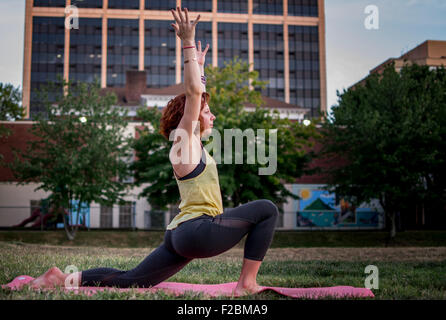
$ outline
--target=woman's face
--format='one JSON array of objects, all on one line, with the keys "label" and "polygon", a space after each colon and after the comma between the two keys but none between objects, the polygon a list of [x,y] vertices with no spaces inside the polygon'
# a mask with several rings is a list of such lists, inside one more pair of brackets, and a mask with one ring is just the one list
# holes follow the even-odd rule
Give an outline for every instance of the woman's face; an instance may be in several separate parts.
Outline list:
[{"label": "woman's face", "polygon": [[203,109],[201,110],[200,114],[202,121],[200,125],[203,127],[202,137],[210,134],[212,130],[213,126],[213,122],[216,117],[211,113],[210,109],[208,104],[206,103]]}]

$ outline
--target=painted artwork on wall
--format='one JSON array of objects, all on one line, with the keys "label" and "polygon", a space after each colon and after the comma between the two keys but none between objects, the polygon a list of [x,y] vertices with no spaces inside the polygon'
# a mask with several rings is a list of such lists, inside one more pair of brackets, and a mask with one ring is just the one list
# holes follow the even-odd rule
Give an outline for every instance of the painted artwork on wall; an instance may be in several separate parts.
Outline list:
[{"label": "painted artwork on wall", "polygon": [[301,200],[296,200],[294,208],[296,213],[296,228],[323,228],[344,229],[373,228],[380,229],[384,227],[383,222],[384,221],[383,214],[378,209],[366,204],[362,204],[358,206],[349,202],[342,198],[338,199],[334,193],[329,193],[328,191],[322,190],[320,186],[298,185],[293,185],[293,192],[301,197]]},{"label": "painted artwork on wall", "polygon": [[79,200],[71,200],[71,206],[70,225],[74,225],[79,221],[79,225],[85,226],[86,227],[90,227],[90,207],[88,203],[84,202],[81,204],[79,220],[78,219],[77,221],[78,209],[78,204]]}]

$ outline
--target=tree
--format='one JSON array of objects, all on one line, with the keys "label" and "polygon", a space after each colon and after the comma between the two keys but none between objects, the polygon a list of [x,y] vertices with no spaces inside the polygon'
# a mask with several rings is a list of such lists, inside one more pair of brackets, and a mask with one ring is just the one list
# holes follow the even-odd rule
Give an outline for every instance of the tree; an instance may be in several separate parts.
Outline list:
[{"label": "tree", "polygon": [[428,66],[406,65],[399,74],[391,63],[384,71],[382,75],[372,75],[367,80],[365,86],[357,86],[338,94],[340,104],[333,108],[333,116],[324,122],[321,138],[323,147],[319,156],[325,158],[341,156],[346,160],[344,164],[326,170],[332,179],[327,188],[357,204],[379,198],[380,203],[391,223],[389,239],[394,239],[396,232],[395,222],[397,213],[404,214],[410,204],[415,202],[444,210],[445,198],[445,191],[446,111],[446,73],[444,68],[430,70]]},{"label": "tree", "polygon": [[[216,117],[213,128],[220,132],[223,140],[225,129],[239,129],[243,132],[251,129],[255,132],[259,129],[265,129],[266,155],[270,155],[274,151],[269,143],[270,129],[277,129],[277,170],[271,174],[259,175],[259,168],[268,168],[269,164],[261,165],[257,158],[254,164],[247,164],[247,148],[243,148],[243,164],[230,164],[223,162],[224,154],[223,141],[221,146],[221,162],[218,166],[221,192],[224,206],[236,206],[242,203],[261,198],[269,199],[278,204],[285,202],[288,197],[299,198],[285,188],[284,183],[292,183],[298,177],[304,174],[306,166],[311,160],[310,153],[303,148],[310,146],[309,138],[316,135],[314,124],[307,127],[287,119],[280,119],[278,111],[270,115],[270,110],[262,107],[261,93],[256,90],[250,90],[249,85],[250,80],[253,87],[259,89],[266,83],[257,80],[258,75],[256,71],[249,71],[247,63],[236,59],[226,64],[224,68],[220,68],[208,66],[206,70],[208,91],[211,97],[210,106],[213,113]],[[173,171],[168,155],[171,147],[171,142],[166,140],[159,132],[159,126],[161,114],[156,108],[138,110],[138,115],[151,125],[140,131],[140,138],[135,141],[134,148],[139,159],[131,166],[134,171],[137,184],[150,183],[140,195],[153,205],[165,209],[168,204],[177,204],[180,198]],[[247,102],[255,105],[255,111],[251,112],[246,111],[244,107]],[[233,142],[232,159],[236,157],[235,145]],[[204,143],[208,147],[215,142],[213,136],[208,144]],[[210,148],[210,153],[215,157]]]},{"label": "tree", "polygon": [[[72,200],[78,200],[77,212],[79,213],[82,203],[89,203],[93,201],[106,205],[112,205],[117,202],[124,203],[123,197],[126,193],[127,185],[120,181],[130,174],[125,159],[131,156],[131,138],[123,136],[123,131],[127,125],[126,112],[112,106],[116,103],[116,96],[108,94],[103,97],[100,93],[100,85],[96,82],[92,84],[66,82],[62,78],[56,83],[51,83],[43,89],[39,99],[45,105],[46,115],[37,114],[35,124],[31,127],[31,132],[36,139],[28,142],[27,151],[14,149],[15,161],[9,165],[16,178],[20,181],[18,185],[33,182],[39,183],[37,190],[51,191],[54,196],[54,203],[57,208],[67,208],[70,216]],[[64,219],[65,228],[68,239],[74,240],[79,224],[79,214],[77,214],[77,221],[73,227]],[[51,103],[47,93],[55,94],[55,103]],[[63,87],[66,91],[66,95],[63,94]]]},{"label": "tree", "polygon": [[[12,121],[20,119],[25,117],[25,112],[21,105],[21,94],[19,88],[15,88],[12,84],[6,84],[0,83],[0,121]],[[12,132],[0,123],[0,138],[7,138]],[[0,164],[4,156],[0,154]]]}]

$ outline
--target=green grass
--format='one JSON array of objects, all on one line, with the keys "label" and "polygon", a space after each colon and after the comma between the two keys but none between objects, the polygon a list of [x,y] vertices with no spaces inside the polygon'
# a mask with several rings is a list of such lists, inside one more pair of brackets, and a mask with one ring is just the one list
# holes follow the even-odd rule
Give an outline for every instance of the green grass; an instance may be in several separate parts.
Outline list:
[{"label": "green grass", "polygon": [[[377,299],[446,299],[446,260],[434,261],[424,258],[424,261],[398,261],[397,255],[394,261],[385,261],[357,258],[357,261],[315,260],[306,261],[284,260],[276,261],[273,254],[262,263],[257,279],[259,284],[286,287],[320,287],[345,285],[364,288],[365,273],[364,268],[371,263],[379,268],[379,289],[372,289]],[[17,276],[25,274],[36,277],[52,266],[57,266],[63,271],[67,265],[74,265],[80,270],[98,267],[110,267],[126,270],[131,269],[141,262],[142,258],[153,250],[149,248],[135,250],[96,248],[65,248],[18,244],[9,242],[0,242],[0,283],[7,283]],[[207,283],[212,284],[237,281],[243,259],[229,256],[194,260],[167,281],[194,283]],[[177,297],[161,292],[140,294],[135,292],[120,293],[116,292],[101,292],[91,297],[81,294],[65,293],[61,291],[49,292],[41,292],[28,290],[14,291],[0,288],[0,299],[125,299],[142,299],[159,300],[182,299],[190,300],[211,299],[205,296],[189,293]],[[259,294],[243,297],[244,300],[283,299],[291,299],[272,292],[264,292]]]},{"label": "green grass", "polygon": [[[157,247],[163,240],[164,231],[100,231],[96,230],[86,231],[80,231],[77,235],[75,241],[70,241],[66,239],[65,231],[61,230],[55,231],[36,231],[20,230],[14,231],[4,230],[0,232],[0,241],[12,241],[28,243],[70,246],[97,246],[106,247],[129,248]],[[271,247],[275,248],[298,247],[385,247],[388,233],[384,231],[315,231],[311,232],[285,231],[276,231]],[[397,247],[425,247],[446,246],[446,231],[406,231],[397,233],[395,241],[387,245]],[[241,249],[244,244],[245,238],[238,245]]]}]

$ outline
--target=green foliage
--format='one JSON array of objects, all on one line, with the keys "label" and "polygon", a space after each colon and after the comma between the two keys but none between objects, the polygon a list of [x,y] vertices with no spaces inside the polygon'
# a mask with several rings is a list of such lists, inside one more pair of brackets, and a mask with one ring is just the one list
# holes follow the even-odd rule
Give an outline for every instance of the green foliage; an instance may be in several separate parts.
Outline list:
[{"label": "green foliage", "polygon": [[[6,84],[0,83],[0,121],[12,121],[20,119],[25,117],[25,112],[21,105],[21,93],[19,88],[15,88],[12,84]],[[12,132],[2,124],[0,124],[0,138],[4,138],[8,137]],[[3,158],[3,154],[0,154],[0,163]]]},{"label": "green foliage", "polygon": [[[221,164],[218,164],[219,178],[224,206],[233,206],[257,199],[264,198],[271,200],[278,204],[285,202],[288,197],[298,198],[285,188],[284,183],[291,183],[305,172],[305,168],[311,159],[311,154],[304,151],[304,147],[311,146],[310,139],[316,135],[314,124],[307,127],[287,119],[280,119],[278,112],[270,114],[270,110],[261,105],[263,101],[260,94],[257,90],[250,90],[249,81],[254,88],[258,89],[266,84],[258,80],[258,72],[249,70],[248,64],[237,59],[225,64],[224,68],[206,67],[207,85],[207,90],[211,97],[210,106],[212,112],[216,117],[213,128],[219,132],[223,141],[225,129],[239,128],[242,132],[251,128],[257,135],[257,129],[266,129],[266,149],[265,156],[269,155],[269,129],[277,129],[277,171],[271,175],[259,175],[259,168],[268,167],[269,163],[262,165],[257,161],[253,164],[247,164],[247,147],[243,148],[243,164],[230,164],[224,163],[224,143],[221,144]],[[139,138],[134,145],[139,161],[135,162],[132,168],[135,172],[137,183],[151,183],[143,191],[140,196],[147,197],[147,202],[163,208],[169,204],[176,204],[179,200],[179,193],[168,156],[171,145],[171,141],[166,141],[159,133],[159,121],[162,114],[155,108],[149,110],[140,109],[137,114],[151,125],[151,129],[142,130]],[[244,107],[248,103],[255,107],[255,111],[247,112]],[[235,147],[233,143],[232,159],[235,159]],[[210,143],[214,142],[211,136]]]},{"label": "green foliage", "polygon": [[145,187],[142,192],[138,197],[146,197],[148,202],[154,207],[166,210],[168,204],[175,203],[179,200],[179,194],[173,174],[173,170],[169,160],[170,143],[159,133],[161,114],[156,108],[141,108],[137,110],[137,115],[149,123],[142,131],[138,129],[140,136],[134,141],[133,146],[138,160],[133,163],[130,168],[134,171],[135,182],[138,186],[144,183],[150,183],[150,185]]},{"label": "green foliage", "polygon": [[8,120],[9,121],[23,118],[25,116],[24,111],[21,105],[21,93],[19,88],[15,88],[12,84],[6,84],[0,83],[0,121]]},{"label": "green foliage", "polygon": [[[54,196],[54,203],[61,207],[69,208],[69,200],[79,200],[88,203],[95,202],[106,205],[111,205],[117,202],[123,202],[123,197],[126,193],[127,186],[120,181],[130,174],[125,159],[131,156],[130,142],[132,138],[123,136],[123,130],[127,127],[126,112],[122,116],[119,109],[113,107],[117,98],[113,95],[100,96],[100,84],[70,83],[61,79],[56,83],[51,83],[42,90],[41,100],[46,110],[46,115],[36,114],[36,120],[30,131],[36,139],[28,142],[27,150],[14,149],[15,161],[9,165],[20,184],[35,182],[39,183],[37,190],[51,191]],[[66,233],[70,237],[75,235],[75,230]],[[54,100],[49,98],[49,93],[55,94]],[[66,89],[66,95],[63,94],[62,88]]]},{"label": "green foliage", "polygon": [[321,153],[323,157],[338,155],[347,159],[345,164],[331,168],[327,171],[333,179],[329,188],[339,194],[348,198],[357,203],[375,198],[380,200],[382,206],[391,219],[396,211],[403,213],[406,206],[415,203],[421,203],[432,208],[443,208],[445,202],[446,178],[445,174],[446,144],[446,72],[444,68],[430,70],[427,66],[407,65],[397,74],[393,64],[386,68],[382,76],[374,75],[367,79],[365,86],[359,86],[339,94],[339,105],[333,109],[333,119],[324,123],[322,143],[324,147]]}]

